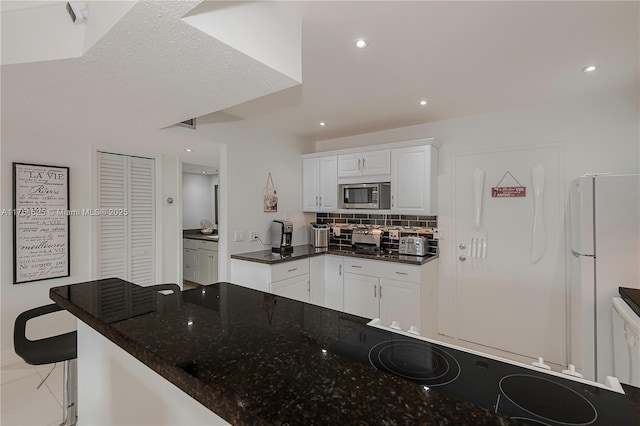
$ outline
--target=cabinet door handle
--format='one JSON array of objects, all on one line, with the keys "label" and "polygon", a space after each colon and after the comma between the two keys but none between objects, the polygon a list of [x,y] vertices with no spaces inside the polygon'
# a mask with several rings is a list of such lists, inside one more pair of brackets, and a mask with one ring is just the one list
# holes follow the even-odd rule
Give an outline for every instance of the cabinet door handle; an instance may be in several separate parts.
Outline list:
[{"label": "cabinet door handle", "polygon": [[342,274],[342,266],[340,263],[339,268],[339,276],[343,275]]},{"label": "cabinet door handle", "polygon": [[401,275],[408,275],[408,273],[404,272],[400,272],[396,271],[395,273]]},{"label": "cabinet door handle", "polygon": [[322,206],[322,198],[320,195],[319,200],[319,205]]},{"label": "cabinet door handle", "polygon": [[379,297],[382,298],[382,287],[380,284],[379,293]]},{"label": "cabinet door handle", "polygon": [[365,169],[365,160],[363,157],[362,162],[362,168]]},{"label": "cabinet door handle", "polygon": [[288,272],[292,272],[298,269],[299,268],[292,268],[294,269],[289,269]]},{"label": "cabinet door handle", "polygon": [[392,194],[391,199],[391,207],[394,207],[394,197]]},{"label": "cabinet door handle", "polygon": [[315,199],[315,205],[318,206],[318,196],[316,196]]},{"label": "cabinet door handle", "polygon": [[363,266],[354,265],[350,266],[353,268],[357,268],[361,269],[362,267]]},{"label": "cabinet door handle", "polygon": [[377,285],[374,285],[374,298],[378,297],[377,296]]},{"label": "cabinet door handle", "polygon": [[358,160],[358,170],[360,170],[361,166],[360,168],[360,164],[361,160],[359,158]]}]

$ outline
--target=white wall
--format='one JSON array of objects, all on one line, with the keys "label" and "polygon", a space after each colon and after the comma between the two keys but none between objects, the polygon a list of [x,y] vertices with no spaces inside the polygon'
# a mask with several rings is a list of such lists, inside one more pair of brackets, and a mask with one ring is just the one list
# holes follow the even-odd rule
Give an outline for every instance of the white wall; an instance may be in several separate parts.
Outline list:
[{"label": "white wall", "polygon": [[[158,252],[159,282],[178,282],[181,278],[181,232],[182,228],[180,174],[180,162],[216,165],[220,156],[220,220],[223,225],[220,229],[220,280],[227,279],[228,262],[227,254],[262,249],[258,242],[248,242],[248,231],[255,229],[266,243],[266,232],[271,219],[285,217],[285,211],[295,219],[294,243],[307,243],[306,224],[312,220],[301,213],[301,180],[302,170],[300,154],[309,152],[311,145],[301,143],[294,138],[250,127],[240,121],[218,122],[213,118],[199,120],[197,130],[174,127],[161,130],[128,128],[110,122],[107,116],[78,121],[71,112],[60,116],[53,114],[37,100],[24,103],[8,103],[2,98],[0,206],[8,209],[12,206],[11,162],[27,162],[70,167],[70,209],[95,208],[95,195],[92,184],[95,149],[156,158],[158,190],[157,212],[159,225]],[[12,238],[5,238],[0,242],[2,253],[0,282],[2,365],[16,361],[12,339],[13,322],[19,313],[33,307],[50,303],[48,292],[50,287],[94,279],[95,223],[93,217],[71,217],[71,277],[12,285]],[[262,213],[262,190],[270,170],[280,195],[279,211],[275,213]],[[70,317],[58,315],[54,320],[40,324],[33,337],[64,331],[74,327],[75,323]],[[1,231],[4,236],[12,236],[12,218],[4,215],[1,219]],[[226,236],[234,230],[245,230],[245,242],[231,242]],[[172,205],[165,201],[170,195],[175,200]],[[185,154],[185,146],[194,150]]]},{"label": "white wall", "polygon": [[[302,162],[301,155],[312,151],[314,143],[301,141],[295,137],[282,135],[265,129],[254,128],[246,125],[241,121],[229,118],[221,119],[225,114],[214,114],[198,118],[198,125],[195,131],[178,127],[167,129],[167,133],[178,134],[189,132],[198,140],[207,143],[214,141],[220,144],[219,191],[219,234],[220,238],[219,251],[219,280],[228,280],[229,256],[234,253],[262,250],[264,247],[258,241],[249,241],[249,232],[255,230],[264,243],[269,243],[269,231],[271,220],[289,218],[294,224],[293,244],[304,244],[308,243],[308,224],[314,220],[314,215],[302,213]],[[279,198],[278,211],[271,213],[263,213],[263,192],[269,171],[271,172]],[[235,231],[244,231],[244,241],[239,242],[233,241]]]},{"label": "white wall", "polygon": [[600,172],[623,173],[640,173],[640,115],[638,90],[603,94],[596,98],[579,98],[529,107],[395,129],[367,134],[316,142],[317,152],[339,149],[433,137],[441,148],[440,153],[438,218],[440,231],[444,237],[440,242],[440,319],[439,329],[446,334],[455,335],[454,325],[453,292],[456,252],[454,240],[455,220],[453,216],[453,158],[457,153],[516,146],[531,146],[558,143],[564,146],[566,190],[570,181],[582,174]]},{"label": "white wall", "polygon": [[[200,222],[203,220],[209,220],[212,224],[214,223],[214,176],[183,172],[182,177],[183,199],[182,198],[183,214],[183,229],[198,229],[201,227]],[[217,181],[217,175],[215,181]]]}]

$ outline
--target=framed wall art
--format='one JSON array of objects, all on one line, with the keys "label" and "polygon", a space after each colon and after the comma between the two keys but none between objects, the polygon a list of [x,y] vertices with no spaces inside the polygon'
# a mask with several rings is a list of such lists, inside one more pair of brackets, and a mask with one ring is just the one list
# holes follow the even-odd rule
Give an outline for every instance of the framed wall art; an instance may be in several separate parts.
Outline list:
[{"label": "framed wall art", "polygon": [[64,167],[19,163],[13,162],[13,283],[16,284],[70,276],[70,239],[69,184],[69,167]]}]

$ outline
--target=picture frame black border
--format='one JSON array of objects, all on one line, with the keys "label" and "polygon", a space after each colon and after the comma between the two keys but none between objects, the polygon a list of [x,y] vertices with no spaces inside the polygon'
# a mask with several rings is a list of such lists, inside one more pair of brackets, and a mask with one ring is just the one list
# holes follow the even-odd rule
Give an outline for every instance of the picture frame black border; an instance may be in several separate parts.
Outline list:
[{"label": "picture frame black border", "polygon": [[18,165],[27,166],[55,168],[66,170],[67,187],[66,202],[66,209],[69,213],[70,205],[70,168],[66,166],[49,165],[41,164],[17,162],[12,162],[12,202],[13,242],[12,246],[13,256],[13,283],[14,285],[60,278],[70,277],[71,273],[71,250],[70,237],[71,233],[70,220],[70,215],[66,214],[67,226],[67,274],[25,281],[17,281],[17,227],[17,222],[16,207],[17,203],[16,196],[16,188],[17,180],[16,169]]}]

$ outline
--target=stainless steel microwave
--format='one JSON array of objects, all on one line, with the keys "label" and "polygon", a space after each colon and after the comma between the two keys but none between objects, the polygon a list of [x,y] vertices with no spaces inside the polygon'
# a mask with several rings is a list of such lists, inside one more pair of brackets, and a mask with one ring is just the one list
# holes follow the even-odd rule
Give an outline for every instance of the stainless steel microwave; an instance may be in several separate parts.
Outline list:
[{"label": "stainless steel microwave", "polygon": [[390,209],[390,182],[381,182],[379,183],[345,184],[339,185],[339,191],[340,203],[339,208],[346,209]]}]

